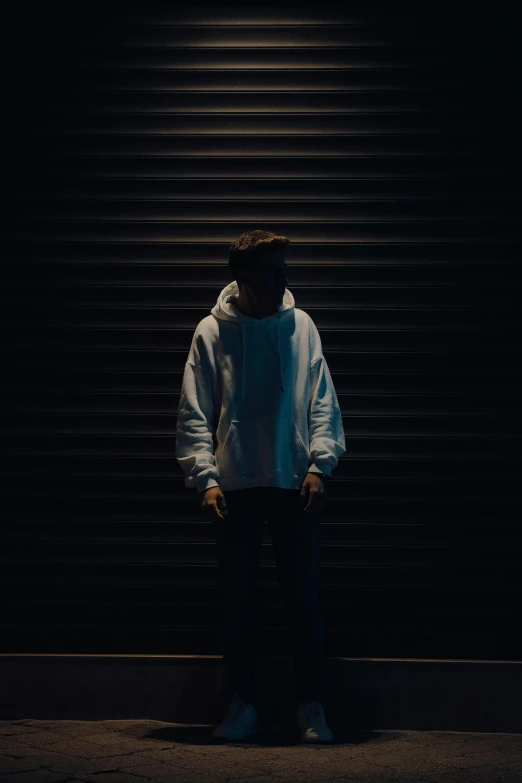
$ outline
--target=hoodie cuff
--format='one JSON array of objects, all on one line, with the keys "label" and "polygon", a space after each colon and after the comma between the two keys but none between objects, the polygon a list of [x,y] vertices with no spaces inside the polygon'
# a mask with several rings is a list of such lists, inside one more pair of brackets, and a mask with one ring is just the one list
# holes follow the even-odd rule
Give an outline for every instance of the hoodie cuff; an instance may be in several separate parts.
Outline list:
[{"label": "hoodie cuff", "polygon": [[324,465],[319,465],[316,463],[312,463],[308,468],[308,472],[322,473],[330,477],[331,475],[331,465],[327,463],[322,464]]},{"label": "hoodie cuff", "polygon": [[211,478],[201,484],[202,485],[197,487],[198,494],[200,494],[208,489],[212,487],[219,486],[219,483],[214,479]]}]

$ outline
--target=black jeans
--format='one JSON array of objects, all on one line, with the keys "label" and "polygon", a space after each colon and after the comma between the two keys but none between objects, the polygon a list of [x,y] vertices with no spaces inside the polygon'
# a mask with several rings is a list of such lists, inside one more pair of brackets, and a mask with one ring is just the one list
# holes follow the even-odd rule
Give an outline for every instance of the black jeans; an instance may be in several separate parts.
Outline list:
[{"label": "black jeans", "polygon": [[304,508],[300,504],[300,489],[286,489],[274,487],[255,487],[223,492],[227,504],[228,516],[215,522],[218,563],[218,575],[220,599],[219,636],[224,665],[224,679],[230,693],[234,692],[251,702],[253,694],[257,585],[263,526],[266,517],[274,550],[278,579],[290,620],[294,643],[293,654],[297,701],[312,700],[321,701],[321,694],[324,660],[324,627],[318,592],[319,546],[319,527],[322,508],[313,512],[303,513]]}]

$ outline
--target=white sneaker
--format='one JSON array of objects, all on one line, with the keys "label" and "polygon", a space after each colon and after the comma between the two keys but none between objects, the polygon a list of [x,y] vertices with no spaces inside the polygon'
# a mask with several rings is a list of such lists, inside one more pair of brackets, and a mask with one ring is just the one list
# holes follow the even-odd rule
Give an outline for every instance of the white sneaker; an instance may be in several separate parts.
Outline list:
[{"label": "white sneaker", "polygon": [[222,721],[213,731],[211,735],[213,739],[236,739],[240,740],[250,735],[258,733],[258,716],[257,711],[253,704],[239,697],[237,693],[231,693],[231,703]]},{"label": "white sneaker", "polygon": [[307,701],[298,705],[297,710],[297,718],[301,742],[333,742],[332,733],[326,722],[323,707],[318,701]]}]

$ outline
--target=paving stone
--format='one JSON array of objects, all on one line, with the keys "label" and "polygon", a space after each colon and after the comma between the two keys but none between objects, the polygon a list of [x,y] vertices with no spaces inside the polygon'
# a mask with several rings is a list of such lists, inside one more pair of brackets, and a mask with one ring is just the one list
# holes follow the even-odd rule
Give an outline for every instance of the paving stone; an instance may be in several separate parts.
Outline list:
[{"label": "paving stone", "polygon": [[7,774],[12,774],[37,769],[45,763],[41,759],[40,755],[36,756],[29,756],[25,758],[13,758],[7,759],[3,757],[0,761],[0,774],[4,775]]},{"label": "paving stone", "polygon": [[41,755],[44,752],[40,749],[22,745],[12,745],[7,748],[3,748],[0,752],[0,758],[4,757],[9,759],[16,758],[23,758],[31,756]]},{"label": "paving stone", "polygon": [[[64,776],[41,769],[36,769],[36,770],[10,774],[0,777],[0,783],[63,783],[66,779]],[[70,780],[74,780],[74,778],[70,778]]]},{"label": "paving stone", "polygon": [[[92,783],[93,781],[101,783],[147,783],[148,779],[142,776],[127,772],[111,772],[103,773],[104,772],[94,775],[85,775],[80,779],[86,783]],[[173,783],[177,783],[174,777],[173,779]]]},{"label": "paving stone", "polygon": [[159,749],[146,752],[141,751],[123,756],[113,758],[125,763],[126,766],[133,767],[150,765],[154,763],[160,763],[177,764],[179,761],[184,766],[190,765],[190,754],[183,750],[175,749]]},{"label": "paving stone", "polygon": [[296,731],[288,730],[265,732],[247,742],[215,742],[211,737],[212,726],[174,724],[160,721],[40,721],[28,720],[0,723],[0,783],[149,783],[226,783],[294,783],[298,781],[320,781],[324,783],[454,783],[522,783],[522,735],[463,732],[419,732],[379,730],[334,732],[334,744],[307,745],[300,742]]},{"label": "paving stone", "polygon": [[[156,761],[158,762],[141,765],[131,765],[126,762],[120,763],[120,769],[125,772],[130,772],[148,779],[156,781],[161,778],[167,778],[170,776],[173,780],[177,780],[177,777],[180,773],[191,774],[192,770],[189,768],[183,768],[178,764]],[[220,780],[219,774],[213,778]]]},{"label": "paving stone", "polygon": [[19,724],[11,725],[3,720],[0,724],[0,736],[14,736],[19,734],[23,735],[32,731],[36,731],[36,729]]},{"label": "paving stone", "polygon": [[[89,759],[56,752],[47,749],[46,751],[36,751],[38,758],[38,765],[46,767],[54,771],[74,775],[78,775],[86,773],[92,773],[115,770],[119,769],[122,757],[98,758]],[[29,756],[26,763],[30,762]],[[2,766],[0,763],[0,771]]]},{"label": "paving stone", "polygon": [[23,746],[27,744],[33,747],[43,747],[52,746],[63,741],[63,734],[43,729],[32,731],[25,733],[19,733],[15,735],[11,735],[9,738],[10,742]]},{"label": "paving stone", "polygon": [[443,779],[444,783],[520,783],[522,776],[520,771],[510,770],[505,770],[495,767],[493,771],[486,768],[477,768],[473,770],[459,770],[446,775]]},{"label": "paving stone", "polygon": [[[503,762],[496,765],[496,769],[506,771],[513,771],[517,772],[522,773],[522,765],[522,761],[518,760],[513,762]],[[522,774],[520,776],[520,780],[522,780]]]}]

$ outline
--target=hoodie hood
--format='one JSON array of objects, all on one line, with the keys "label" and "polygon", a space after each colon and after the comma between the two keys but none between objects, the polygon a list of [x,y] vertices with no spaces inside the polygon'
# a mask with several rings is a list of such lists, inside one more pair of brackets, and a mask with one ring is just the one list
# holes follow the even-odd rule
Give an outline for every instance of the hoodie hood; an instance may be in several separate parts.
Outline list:
[{"label": "hoodie hood", "polygon": [[[245,381],[247,374],[246,362],[248,356],[246,334],[247,330],[261,329],[266,330],[267,339],[271,341],[277,353],[281,390],[285,391],[283,376],[280,336],[280,329],[281,319],[294,316],[295,302],[293,295],[286,287],[283,298],[276,311],[262,318],[255,318],[246,315],[235,306],[231,300],[239,295],[239,288],[237,281],[233,281],[221,290],[215,306],[211,309],[211,314],[220,319],[236,323],[240,334],[242,349],[242,360],[241,399],[244,399]],[[253,360],[257,360],[254,355]]]}]

